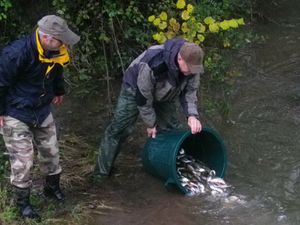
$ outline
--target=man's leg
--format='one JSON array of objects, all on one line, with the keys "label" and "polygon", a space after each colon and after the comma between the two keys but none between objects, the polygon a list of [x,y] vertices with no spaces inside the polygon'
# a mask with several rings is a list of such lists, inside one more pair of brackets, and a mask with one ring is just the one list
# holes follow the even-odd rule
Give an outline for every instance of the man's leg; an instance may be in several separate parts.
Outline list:
[{"label": "man's leg", "polygon": [[59,161],[59,153],[57,137],[56,132],[56,128],[54,120],[51,112],[49,115],[41,125],[42,126],[35,128],[31,128],[34,135],[34,141],[38,151],[38,157],[42,173],[46,175],[44,190],[45,196],[52,197],[60,201],[64,201],[64,195],[61,190],[59,185],[60,179],[60,174],[62,170]]},{"label": "man's leg", "polygon": [[28,126],[24,123],[14,118],[7,116],[9,117],[5,117],[3,132],[3,137],[5,144],[10,156],[11,172],[10,179],[11,183],[14,187],[15,197],[17,207],[22,217],[29,218],[40,219],[39,215],[35,211],[32,207],[30,203],[30,190],[32,181],[31,179],[30,170],[33,164],[33,141],[32,143],[33,136]]},{"label": "man's leg", "polygon": [[133,128],[138,116],[138,111],[135,98],[135,94],[131,89],[127,89],[122,87],[116,108],[113,120],[112,121],[105,131],[100,146],[95,168],[95,175],[104,176],[109,176],[114,162],[119,152],[121,142],[123,142],[133,130]]}]

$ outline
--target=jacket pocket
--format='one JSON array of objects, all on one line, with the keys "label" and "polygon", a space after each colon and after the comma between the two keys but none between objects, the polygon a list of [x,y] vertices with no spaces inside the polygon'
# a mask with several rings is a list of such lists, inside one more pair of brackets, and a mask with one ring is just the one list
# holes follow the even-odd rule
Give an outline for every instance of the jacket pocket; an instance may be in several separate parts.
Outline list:
[{"label": "jacket pocket", "polygon": [[28,107],[33,107],[33,104],[31,100],[30,99],[17,97],[18,98],[13,99],[10,104],[10,106],[14,107],[15,108],[20,109]]}]

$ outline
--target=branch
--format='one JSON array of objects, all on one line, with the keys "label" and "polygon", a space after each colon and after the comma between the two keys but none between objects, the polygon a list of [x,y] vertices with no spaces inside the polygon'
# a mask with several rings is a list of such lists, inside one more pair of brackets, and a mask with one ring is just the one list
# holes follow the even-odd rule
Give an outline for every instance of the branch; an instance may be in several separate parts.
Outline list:
[{"label": "branch", "polygon": [[123,74],[124,74],[125,70],[124,69],[124,65],[120,51],[118,45],[115,32],[114,26],[113,19],[110,20],[111,29],[113,34],[113,38],[114,42],[117,52],[118,55],[120,60]]}]

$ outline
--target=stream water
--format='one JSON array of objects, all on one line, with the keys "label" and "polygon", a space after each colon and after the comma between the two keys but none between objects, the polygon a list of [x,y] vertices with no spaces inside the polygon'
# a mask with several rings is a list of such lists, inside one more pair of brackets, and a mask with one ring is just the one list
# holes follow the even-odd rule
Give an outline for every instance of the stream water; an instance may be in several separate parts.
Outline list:
[{"label": "stream water", "polygon": [[[246,196],[247,204],[225,214],[231,217],[228,224],[300,224],[299,208],[300,192],[300,114],[300,88],[299,84],[300,78],[300,1],[281,1],[280,6],[272,14],[272,23],[257,26],[257,32],[267,37],[266,43],[258,48],[251,49],[248,56],[249,64],[247,68],[235,89],[231,94],[231,103],[230,118],[233,124],[219,127],[228,144],[229,152],[229,166],[227,178],[236,187],[235,191]],[[238,222],[233,218],[239,218]]]}]

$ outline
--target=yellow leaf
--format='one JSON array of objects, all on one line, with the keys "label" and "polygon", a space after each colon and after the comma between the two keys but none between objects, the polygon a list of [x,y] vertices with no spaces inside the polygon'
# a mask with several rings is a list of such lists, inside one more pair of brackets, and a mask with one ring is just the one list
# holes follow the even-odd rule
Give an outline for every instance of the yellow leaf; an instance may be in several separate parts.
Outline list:
[{"label": "yellow leaf", "polygon": [[187,10],[189,13],[193,12],[194,8],[194,7],[192,4],[188,4],[187,6]]},{"label": "yellow leaf", "polygon": [[167,13],[163,11],[162,11],[159,16],[162,21],[166,21],[168,17]]},{"label": "yellow leaf", "polygon": [[177,21],[176,20],[175,18],[171,18],[169,21],[169,23],[171,26],[175,25]]},{"label": "yellow leaf", "polygon": [[173,31],[177,33],[180,29],[180,24],[177,22],[173,25],[172,26]]},{"label": "yellow leaf", "polygon": [[230,28],[228,20],[225,20],[221,22],[220,21],[219,26],[224,30],[228,30]]},{"label": "yellow leaf", "polygon": [[173,31],[169,31],[165,34],[167,38],[167,39],[171,39],[177,36],[176,35]]},{"label": "yellow leaf", "polygon": [[164,21],[162,22],[158,25],[159,29],[163,30],[167,27],[167,23]]},{"label": "yellow leaf", "polygon": [[156,18],[153,22],[154,25],[157,26],[159,25],[161,21],[160,18]]},{"label": "yellow leaf", "polygon": [[155,20],[155,16],[153,15],[152,15],[148,17],[148,21],[151,22],[153,22]]},{"label": "yellow leaf", "polygon": [[178,0],[176,4],[176,7],[179,9],[183,9],[185,6],[186,5],[185,0]]},{"label": "yellow leaf", "polygon": [[239,25],[245,25],[244,18],[241,18],[236,20]]},{"label": "yellow leaf", "polygon": [[187,34],[184,34],[183,37],[183,39],[189,42],[193,42],[193,40],[191,40],[190,36],[189,38]]},{"label": "yellow leaf", "polygon": [[215,22],[215,20],[211,17],[207,17],[204,19],[204,23],[208,25],[209,25]]},{"label": "yellow leaf", "polygon": [[200,34],[198,34],[197,37],[199,41],[199,42],[203,42],[205,39],[204,35]]},{"label": "yellow leaf", "polygon": [[183,22],[181,26],[181,29],[183,33],[187,33],[189,30],[189,29],[186,22]]},{"label": "yellow leaf", "polygon": [[204,33],[206,31],[206,27],[201,23],[197,23],[197,31],[200,33]]},{"label": "yellow leaf", "polygon": [[195,37],[196,37],[197,32],[194,30],[190,30],[189,35],[189,36],[194,38]]},{"label": "yellow leaf", "polygon": [[228,23],[229,25],[229,26],[233,28],[237,28],[238,26],[238,24],[236,20],[232,19],[231,20],[230,19]]},{"label": "yellow leaf", "polygon": [[190,17],[189,12],[186,10],[183,11],[181,16],[183,20],[188,20]]},{"label": "yellow leaf", "polygon": [[215,23],[213,23],[209,25],[209,31],[212,33],[218,33],[219,29],[219,26]]},{"label": "yellow leaf", "polygon": [[158,33],[160,34],[160,40],[159,38],[158,43],[162,44],[163,43],[167,40],[167,39],[163,32]]},{"label": "yellow leaf", "polygon": [[156,33],[152,35],[153,39],[157,41],[161,39],[159,38],[161,38],[159,33]]}]

